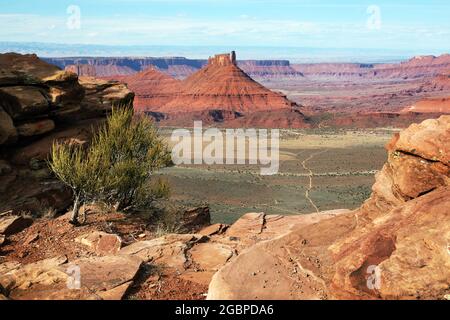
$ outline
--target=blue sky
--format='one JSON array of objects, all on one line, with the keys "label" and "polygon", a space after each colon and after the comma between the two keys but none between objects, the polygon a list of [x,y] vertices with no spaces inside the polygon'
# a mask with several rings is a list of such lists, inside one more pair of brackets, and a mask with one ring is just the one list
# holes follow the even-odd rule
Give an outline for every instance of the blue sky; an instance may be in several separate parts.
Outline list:
[{"label": "blue sky", "polygon": [[[163,45],[260,46],[332,48],[367,48],[439,52],[450,52],[450,0],[420,0],[398,1],[376,0],[367,1],[335,0],[241,0],[237,1],[229,0],[95,0],[1,0],[0,11],[0,41],[27,42],[44,42],[78,44],[125,45]],[[78,7],[80,14],[80,24],[75,23]]]}]

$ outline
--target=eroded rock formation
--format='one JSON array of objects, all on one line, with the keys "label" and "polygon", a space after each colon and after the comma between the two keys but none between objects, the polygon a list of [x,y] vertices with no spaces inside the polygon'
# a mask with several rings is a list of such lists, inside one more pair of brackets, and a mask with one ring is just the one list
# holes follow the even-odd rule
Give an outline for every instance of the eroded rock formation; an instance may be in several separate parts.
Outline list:
[{"label": "eroded rock formation", "polygon": [[131,76],[122,76],[108,77],[104,79],[115,79],[125,82],[136,93],[135,106],[136,111],[145,112],[151,116],[163,126],[192,126],[194,120],[201,120],[207,125],[212,124],[219,125],[223,123],[230,127],[256,126],[269,128],[278,127],[305,128],[309,126],[306,122],[300,107],[287,99],[284,95],[270,90],[255,81],[240,68],[236,59],[236,55],[233,51],[231,54],[220,54],[210,58],[207,65],[183,81],[177,80],[152,67]]},{"label": "eroded rock formation", "polygon": [[109,77],[112,79],[116,79],[125,82],[128,86],[136,95],[134,103],[135,110],[140,111],[156,111],[174,98],[181,90],[181,81],[175,79],[166,74],[163,73],[152,67],[151,67],[143,71],[130,76],[117,77]]},{"label": "eroded rock formation", "polygon": [[39,214],[51,207],[57,210],[64,210],[70,202],[71,194],[62,184],[52,178],[46,163],[52,144],[55,140],[81,144],[85,143],[89,140],[91,127],[100,122],[113,105],[131,104],[134,94],[123,84],[90,78],[78,79],[77,74],[59,68],[43,61],[34,55],[0,54],[0,211],[13,209],[18,212],[23,211]]},{"label": "eroded rock formation", "polygon": [[443,299],[450,289],[450,255],[448,249],[450,238],[450,161],[450,116],[443,116],[437,120],[427,120],[419,125],[413,125],[394,138],[388,146],[389,161],[377,175],[371,198],[358,210],[313,224],[298,227],[293,231],[279,238],[257,244],[226,265],[214,276],[209,288],[209,299],[340,299],[344,298],[359,299]]},{"label": "eroded rock formation", "polygon": [[427,113],[425,114],[433,113],[450,114],[450,98],[448,97],[446,98],[442,98],[428,99],[422,100],[414,104],[403,109],[401,113],[409,113],[413,112],[417,113]]},{"label": "eroded rock formation", "polygon": [[222,110],[249,113],[259,111],[286,109],[296,106],[284,96],[278,93],[271,91],[252,79],[236,65],[236,61],[232,59],[233,54],[221,54],[209,59],[208,65],[203,68],[182,82],[181,92],[173,99],[156,111],[167,113],[203,111],[208,110]]}]

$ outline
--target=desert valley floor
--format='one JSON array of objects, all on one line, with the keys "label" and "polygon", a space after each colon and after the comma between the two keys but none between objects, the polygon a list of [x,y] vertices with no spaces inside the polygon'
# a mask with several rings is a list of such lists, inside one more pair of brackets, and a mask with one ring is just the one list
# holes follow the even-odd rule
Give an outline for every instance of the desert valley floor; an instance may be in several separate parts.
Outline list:
[{"label": "desert valley floor", "polygon": [[[160,176],[168,180],[171,187],[171,199],[192,206],[206,204],[210,206],[213,223],[233,223],[242,215],[249,212],[264,212],[268,214],[281,214],[288,215],[344,208],[354,209],[360,206],[370,195],[375,173],[381,169],[386,160],[386,151],[384,147],[396,129],[379,129],[350,130],[342,129],[290,130],[282,130],[280,142],[280,168],[278,174],[270,176],[260,176],[259,167],[247,165],[211,165],[179,166],[163,169]],[[169,142],[171,130],[164,128],[162,132]],[[305,196],[308,190],[309,199]]]}]

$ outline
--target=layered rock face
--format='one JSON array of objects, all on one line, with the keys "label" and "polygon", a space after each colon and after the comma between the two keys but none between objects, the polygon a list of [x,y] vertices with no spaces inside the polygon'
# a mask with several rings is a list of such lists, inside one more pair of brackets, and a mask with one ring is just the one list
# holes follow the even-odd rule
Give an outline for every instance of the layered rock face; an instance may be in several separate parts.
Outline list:
[{"label": "layered rock face", "polygon": [[450,74],[441,74],[425,82],[418,90],[421,92],[425,92],[446,91],[450,90]]},{"label": "layered rock face", "polygon": [[443,102],[441,99],[431,99],[429,100],[420,101],[412,106],[417,106],[417,111],[413,108],[409,107],[405,108],[400,112],[364,112],[351,115],[336,117],[328,120],[324,120],[321,124],[325,126],[357,128],[377,128],[389,126],[399,128],[406,128],[413,123],[418,123],[431,118],[438,118],[443,114],[449,113],[445,107],[445,98]]},{"label": "layered rock face", "polygon": [[181,92],[172,100],[158,110],[157,111],[168,113],[181,112],[188,112],[210,110],[221,110],[242,112],[244,113],[248,112],[287,109],[293,107],[295,104],[289,101],[285,96],[271,91],[252,79],[236,65],[235,55],[231,55],[225,54],[216,56],[210,59],[207,66],[183,81]]},{"label": "layered rock face", "polygon": [[209,288],[208,298],[213,299],[426,299],[443,299],[450,292],[450,256],[449,252],[450,234],[450,116],[443,116],[436,120],[427,120],[418,125],[413,125],[393,138],[387,147],[390,159],[377,175],[371,198],[358,210],[316,223],[297,227],[289,233],[276,239],[257,244],[225,266],[214,276]]},{"label": "layered rock face", "polygon": [[[158,283],[162,286],[161,278],[177,277],[177,282],[185,281],[190,284],[189,288],[201,286],[205,290],[215,272],[228,262],[232,261],[248,248],[259,242],[274,238],[287,233],[295,226],[304,226],[334,217],[345,212],[330,212],[318,214],[292,216],[268,215],[261,213],[248,213],[231,226],[220,224],[210,225],[201,229],[206,211],[202,209],[194,215],[194,210],[187,210],[184,219],[190,225],[194,224],[198,227],[188,234],[169,234],[156,238],[125,243],[118,235],[95,230],[70,240],[71,235],[76,231],[67,225],[68,217],[62,216],[52,220],[48,224],[44,221],[40,221],[14,238],[19,239],[22,248],[28,250],[40,246],[48,240],[35,231],[40,230],[51,229],[52,237],[66,236],[63,247],[73,249],[66,255],[58,249],[58,255],[41,252],[38,260],[27,263],[10,260],[0,264],[0,292],[10,299],[107,299],[119,300],[126,297],[131,288],[139,287],[148,281],[149,287],[143,290],[144,297],[157,289]],[[147,274],[152,269],[160,270],[158,276]],[[74,277],[79,270],[81,277],[80,281],[76,282]],[[75,255],[72,251],[77,243],[81,246]],[[186,296],[186,292],[176,292],[180,296]],[[174,291],[180,291],[184,288],[176,287]]]},{"label": "layered rock face", "polygon": [[[237,65],[250,76],[263,79],[280,78],[301,78],[305,77],[313,79],[329,78],[370,79],[394,79],[432,77],[447,72],[450,65],[450,55],[446,54],[439,56],[419,56],[400,63],[372,64],[348,63],[291,63],[287,60],[239,60]],[[122,57],[118,58],[106,57],[92,57],[90,58],[49,58],[45,60],[62,68],[68,68],[73,71],[78,71],[80,76],[90,76],[105,77],[121,75],[129,75],[143,71],[150,67],[154,67],[163,72],[176,78],[183,79],[191,75],[206,65],[208,61],[201,59],[189,59],[181,57],[157,58],[150,57],[146,58],[140,58]]]},{"label": "layered rock face", "polygon": [[139,111],[152,110],[157,110],[173,99],[175,95],[181,91],[181,82],[159,71],[152,67],[151,67],[143,71],[130,76],[116,77],[111,77],[111,79],[116,79],[127,83],[130,89],[132,89],[136,96],[134,103],[135,110]]},{"label": "layered rock face", "polygon": [[230,127],[253,126],[271,128],[280,127],[303,128],[308,126],[299,107],[284,96],[266,88],[252,79],[237,66],[236,55],[232,53],[218,55],[209,59],[207,66],[181,82],[151,67],[146,70],[130,76],[105,77],[104,79],[115,79],[125,82],[136,93],[135,110],[146,113],[154,117],[162,126],[192,126],[193,120],[202,120],[206,125],[223,123]]},{"label": "layered rock face", "polygon": [[298,72],[311,79],[336,78],[345,78],[352,79],[357,78],[361,79],[365,78],[372,79],[412,79],[437,76],[447,72],[450,66],[450,54],[444,54],[440,56],[419,56],[400,63],[376,64],[337,63],[322,63],[300,64],[292,64],[292,68]]},{"label": "layered rock face", "polygon": [[450,114],[450,98],[439,98],[435,99],[428,99],[422,100],[408,107],[405,108],[400,112],[405,113],[415,112],[424,113],[435,113]]},{"label": "layered rock face", "polygon": [[[154,68],[166,74],[179,79],[184,79],[193,74],[206,65],[209,61],[202,59],[189,59],[181,57],[155,58],[151,57],[143,58],[121,57],[122,58],[102,57],[93,57],[89,58],[45,58],[47,62],[57,65],[61,68],[76,72],[80,76],[114,77],[132,75],[136,73],[144,71],[149,68]],[[253,77],[267,78],[290,77],[300,77],[303,75],[293,68],[288,60],[240,60],[238,64],[246,73]]]},{"label": "layered rock face", "polygon": [[302,78],[304,74],[294,69],[288,60],[245,60],[238,62],[238,66],[248,74],[253,77],[258,78],[264,79],[281,78]]},{"label": "layered rock face", "polygon": [[19,210],[28,210],[34,212],[52,207],[58,210],[64,209],[70,201],[71,193],[59,183],[52,179],[46,163],[53,141],[56,140],[82,144],[89,140],[91,126],[103,118],[113,105],[130,104],[133,100],[134,94],[122,84],[89,78],[79,80],[75,73],[62,70],[41,60],[36,55],[22,55],[10,53],[0,55],[0,211],[12,209]]}]

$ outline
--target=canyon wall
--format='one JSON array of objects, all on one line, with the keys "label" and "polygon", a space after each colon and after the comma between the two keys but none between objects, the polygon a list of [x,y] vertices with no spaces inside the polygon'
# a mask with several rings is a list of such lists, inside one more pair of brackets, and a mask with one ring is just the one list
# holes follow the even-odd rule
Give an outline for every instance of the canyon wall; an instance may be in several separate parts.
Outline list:
[{"label": "canyon wall", "polygon": [[53,177],[46,162],[54,141],[83,145],[89,141],[92,128],[103,121],[113,106],[132,104],[134,95],[124,84],[91,78],[78,78],[77,74],[59,68],[43,61],[34,55],[22,55],[21,54],[0,54],[0,212],[13,208],[19,212],[24,211],[39,215],[52,206],[57,210],[64,210],[71,202],[71,193],[64,185]]},{"label": "canyon wall", "polygon": [[[269,78],[274,77],[288,77],[337,78],[363,78],[386,79],[397,79],[430,77],[448,73],[450,69],[450,54],[445,54],[440,56],[419,56],[400,63],[378,64],[343,63],[328,63],[292,64],[287,60],[241,60],[236,63],[248,74],[253,77]],[[152,66],[176,78],[184,78],[205,66],[209,61],[202,59],[189,59],[182,57],[164,57],[160,58],[150,57],[141,58],[125,57],[81,57],[77,58],[47,58],[43,60],[63,68],[69,67],[77,69],[79,65],[89,65],[94,66],[96,76],[130,75]],[[79,74],[92,76],[91,69],[81,69]]]},{"label": "canyon wall", "polygon": [[[120,75],[130,75],[144,70],[150,67],[153,67],[173,77],[180,79],[186,78],[208,64],[208,60],[204,59],[189,59],[180,57],[160,58],[146,57],[148,58],[136,58],[128,57],[118,58],[98,57],[86,58],[44,58],[44,60],[61,68],[68,68],[72,71],[79,71],[78,75],[85,76],[91,76],[106,77]],[[252,76],[274,77],[287,76],[301,76],[301,73],[293,69],[288,60],[241,60],[236,63],[247,73]],[[93,67],[84,67],[86,64]],[[92,70],[95,70],[94,75]]]}]

